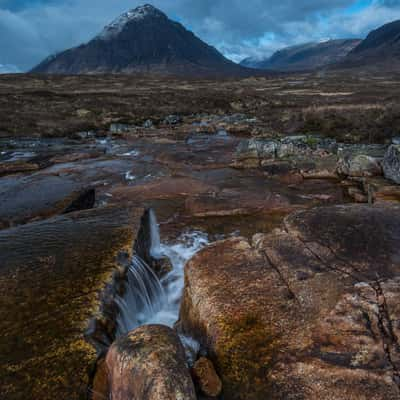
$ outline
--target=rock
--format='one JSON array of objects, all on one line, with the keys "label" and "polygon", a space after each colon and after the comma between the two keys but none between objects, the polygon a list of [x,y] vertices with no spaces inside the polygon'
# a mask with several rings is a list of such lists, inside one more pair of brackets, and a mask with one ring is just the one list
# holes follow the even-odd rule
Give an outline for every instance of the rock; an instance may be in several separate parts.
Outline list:
[{"label": "rock", "polygon": [[153,121],[148,119],[149,120],[147,120],[143,123],[143,127],[148,129],[149,128],[153,128],[154,124],[153,125]]},{"label": "rock", "polygon": [[118,160],[106,159],[95,159],[81,162],[53,165],[31,174],[8,176],[2,178],[0,193],[0,224],[7,227],[14,226],[31,221],[50,217],[62,213],[87,187],[94,187],[101,190],[106,175],[108,183],[121,181],[122,176],[132,164],[127,156]]},{"label": "rock", "polygon": [[0,162],[0,176],[5,175],[26,172],[35,171],[40,169],[40,166],[36,163],[27,161],[19,160],[18,161],[10,162]]},{"label": "rock", "polygon": [[337,149],[337,142],[333,139],[329,139],[303,135],[289,136],[279,140],[275,140],[260,138],[255,138],[241,141],[238,146],[236,152],[236,165],[246,167],[256,167],[260,164],[276,159],[283,159],[305,157],[312,155],[318,156],[335,153]]},{"label": "rock", "polygon": [[223,397],[230,400],[287,399],[355,399],[394,400],[400,397],[397,372],[400,365],[400,352],[396,341],[388,338],[387,329],[392,330],[392,337],[399,337],[400,327],[389,321],[397,321],[400,316],[400,248],[397,241],[400,236],[400,206],[388,206],[346,205],[317,208],[292,214],[285,221],[284,228],[268,234],[258,234],[252,245],[245,238],[234,238],[212,244],[195,255],[186,266],[186,280],[180,315],[180,329],[197,340],[212,361],[223,384]]},{"label": "rock", "polygon": [[149,199],[163,199],[185,197],[190,195],[194,196],[203,193],[214,192],[218,189],[214,186],[213,186],[196,179],[175,177],[167,177],[161,180],[155,180],[139,186],[126,187],[128,186],[118,186],[113,190],[109,192],[113,194],[113,199],[118,202],[135,200],[142,201]]},{"label": "rock", "polygon": [[302,177],[305,179],[338,179],[338,177],[337,173],[327,169],[323,169],[321,170],[314,170],[301,172]]},{"label": "rock", "polygon": [[197,360],[192,369],[192,372],[195,382],[203,394],[210,397],[218,397],[222,390],[222,383],[216,372],[214,367],[211,361],[204,357],[202,357],[198,360]]},{"label": "rock", "polygon": [[368,203],[368,195],[367,195],[360,189],[356,187],[349,187],[348,189],[348,193],[349,195],[355,202],[360,203]]},{"label": "rock", "polygon": [[134,126],[126,124],[118,123],[114,123],[110,125],[110,130],[109,130],[111,134],[121,134],[129,132],[133,130],[134,130]]},{"label": "rock", "polygon": [[37,174],[28,176],[9,177],[3,178],[0,194],[0,221],[6,226],[13,226],[42,218],[49,217],[62,212],[81,194],[81,188],[77,182],[67,175],[60,176],[48,174]]},{"label": "rock", "polygon": [[84,109],[78,109],[77,111],[76,109],[76,114],[79,118],[83,118],[86,117],[92,113],[90,110]]},{"label": "rock", "polygon": [[106,357],[106,363],[108,372],[109,396],[114,400],[196,400],[195,389],[186,363],[184,349],[176,333],[170,328],[159,325],[148,325],[136,329],[125,336],[119,338],[110,348]]},{"label": "rock", "polygon": [[389,181],[382,177],[378,178],[368,179],[363,183],[365,193],[368,193],[372,201],[370,201],[376,203],[385,202],[393,202],[400,203],[400,186],[392,183],[393,182]]},{"label": "rock", "polygon": [[107,398],[109,393],[108,374],[106,363],[104,357],[98,360],[96,367],[96,370],[92,385],[92,393],[91,400],[103,400]]},{"label": "rock", "polygon": [[383,158],[386,147],[379,145],[353,145],[349,146],[341,147],[338,152],[338,159],[337,172],[341,175],[356,177],[365,177],[382,175],[382,171],[381,162]]},{"label": "rock", "polygon": [[[116,307],[111,303],[116,290],[109,285],[120,266],[117,257],[123,250],[131,254],[144,209],[107,208],[77,212],[0,231],[0,291],[2,304],[0,308],[1,352],[2,365],[0,369],[1,394],[3,399],[80,399],[86,398],[90,378],[88,372],[92,370],[97,358],[96,348],[86,341],[84,335],[91,319],[96,316],[106,323],[96,329],[94,340],[98,338],[107,342],[115,327],[111,321]],[[105,288],[110,286],[109,296],[103,296]]]},{"label": "rock", "polygon": [[308,149],[307,142],[306,144],[307,137],[302,135],[297,136],[289,136],[282,139],[278,147],[277,152],[277,158],[284,158],[293,155],[297,153],[304,152]]},{"label": "rock", "polygon": [[101,153],[103,152],[84,152],[80,153],[74,153],[59,155],[52,157],[49,161],[51,164],[66,163],[74,162],[88,159],[98,157],[103,154]]},{"label": "rock", "polygon": [[97,135],[96,134],[94,131],[80,131],[82,132],[78,132],[74,135],[72,135],[78,139],[82,139],[83,140],[93,138]]},{"label": "rock", "polygon": [[391,145],[385,155],[383,162],[383,168],[384,174],[386,178],[391,180],[400,185],[400,145]]},{"label": "rock", "polygon": [[247,168],[251,168],[258,167],[262,160],[274,160],[276,157],[277,146],[277,142],[272,140],[251,139],[249,140],[242,140],[239,144],[236,151],[236,156],[235,165]]},{"label": "rock", "polygon": [[237,114],[226,115],[222,117],[218,118],[218,122],[221,122],[229,124],[237,124],[245,122],[252,122],[252,123],[256,122],[256,118],[250,118],[246,115],[245,114],[235,113]]},{"label": "rock", "polygon": [[225,189],[217,193],[201,194],[192,197],[188,197],[185,202],[185,210],[188,215],[201,218],[208,217],[239,216],[237,215],[250,215],[266,209],[271,210],[287,210],[291,208],[289,200],[283,196],[265,190],[261,190],[257,193],[250,193],[246,191],[242,191],[231,189]]},{"label": "rock", "polygon": [[168,115],[164,120],[164,124],[169,125],[176,125],[182,122],[182,118],[178,115]]},{"label": "rock", "polygon": [[357,155],[353,157],[346,159],[340,159],[338,166],[338,173],[342,175],[350,176],[354,177],[367,176],[378,176],[382,174],[382,169],[379,161],[375,158],[365,155]]}]

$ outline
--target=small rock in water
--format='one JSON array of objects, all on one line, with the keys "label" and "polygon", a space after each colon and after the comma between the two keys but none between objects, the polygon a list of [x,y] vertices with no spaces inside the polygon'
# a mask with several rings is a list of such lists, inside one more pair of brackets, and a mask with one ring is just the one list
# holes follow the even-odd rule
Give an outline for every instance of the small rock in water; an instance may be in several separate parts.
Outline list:
[{"label": "small rock in water", "polygon": [[222,390],[222,383],[215,370],[213,363],[209,359],[202,357],[198,360],[197,360],[192,369],[192,373],[195,381],[202,393],[206,395],[211,397],[215,397],[219,396]]},{"label": "small rock in water", "polygon": [[164,119],[164,123],[168,125],[176,125],[182,122],[182,118],[180,116],[176,115],[169,115]]},{"label": "small rock in water", "polygon": [[136,179],[136,176],[135,176],[129,171],[125,173],[125,179],[128,181],[132,181]]},{"label": "small rock in water", "polygon": [[154,126],[153,121],[149,119],[150,120],[146,120],[143,124],[143,128],[152,128]]}]

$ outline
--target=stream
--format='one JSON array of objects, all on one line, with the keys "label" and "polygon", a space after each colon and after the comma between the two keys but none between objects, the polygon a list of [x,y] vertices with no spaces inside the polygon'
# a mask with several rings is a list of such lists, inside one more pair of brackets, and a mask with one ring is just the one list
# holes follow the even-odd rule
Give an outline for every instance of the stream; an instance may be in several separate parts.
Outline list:
[{"label": "stream", "polygon": [[200,231],[188,231],[181,234],[174,243],[162,243],[155,213],[151,209],[150,214],[151,256],[157,259],[168,258],[172,266],[172,270],[160,279],[148,265],[138,256],[133,256],[129,267],[125,294],[117,299],[120,311],[117,321],[117,336],[120,336],[140,326],[150,324],[160,324],[172,327],[178,318],[181,297],[184,285],[184,268],[187,261],[195,254],[209,243],[207,234]]}]

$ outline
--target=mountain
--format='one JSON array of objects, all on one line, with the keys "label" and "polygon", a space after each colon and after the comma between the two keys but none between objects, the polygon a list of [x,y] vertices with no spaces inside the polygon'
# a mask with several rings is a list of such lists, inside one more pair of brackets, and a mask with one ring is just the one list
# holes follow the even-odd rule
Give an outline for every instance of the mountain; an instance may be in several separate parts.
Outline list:
[{"label": "mountain", "polygon": [[206,44],[182,25],[169,19],[165,14],[156,8],[147,4],[127,12],[105,27],[102,32],[86,44],[65,51],[47,58],[30,72],[37,73],[65,74],[106,73],[151,73],[185,75],[241,74],[247,72],[244,68],[228,60],[213,47]]},{"label": "mountain", "polygon": [[348,53],[360,44],[361,40],[357,39],[341,39],[339,40],[331,40],[323,42],[314,42],[288,47],[274,53],[270,58],[262,60],[252,59],[246,59],[241,62],[241,66],[285,72],[294,71],[304,71],[317,69],[331,64],[336,63],[345,58]]},{"label": "mountain", "polygon": [[337,67],[358,67],[371,68],[375,67],[398,70],[400,66],[400,20],[398,20],[393,22],[386,24],[375,30],[371,31],[363,41],[349,53],[347,57]]}]

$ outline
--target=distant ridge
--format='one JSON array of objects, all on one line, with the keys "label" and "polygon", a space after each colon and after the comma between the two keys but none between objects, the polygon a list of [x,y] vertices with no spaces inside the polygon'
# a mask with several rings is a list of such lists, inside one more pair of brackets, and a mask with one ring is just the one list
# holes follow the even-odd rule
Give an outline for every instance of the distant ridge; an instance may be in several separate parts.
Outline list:
[{"label": "distant ridge", "polygon": [[347,68],[356,67],[368,69],[373,68],[398,71],[400,67],[400,20],[397,20],[384,25],[375,30],[371,31],[367,37],[358,46],[353,49],[343,61],[336,66],[338,68],[343,67]]},{"label": "distant ridge", "polygon": [[148,73],[174,75],[249,75],[254,73],[228,60],[213,47],[205,43],[179,23],[172,21],[161,11],[151,5],[147,4],[124,13],[104,28],[102,32],[87,43],[47,58],[32,70],[33,73],[64,74],[121,73]]},{"label": "distant ridge", "polygon": [[259,60],[248,58],[242,61],[240,65],[254,68],[285,72],[304,71],[314,70],[323,67],[336,63],[345,58],[350,51],[360,44],[361,39],[341,39],[337,40],[330,40],[322,42],[312,42],[289,47],[285,48],[274,53],[270,58]]}]

